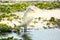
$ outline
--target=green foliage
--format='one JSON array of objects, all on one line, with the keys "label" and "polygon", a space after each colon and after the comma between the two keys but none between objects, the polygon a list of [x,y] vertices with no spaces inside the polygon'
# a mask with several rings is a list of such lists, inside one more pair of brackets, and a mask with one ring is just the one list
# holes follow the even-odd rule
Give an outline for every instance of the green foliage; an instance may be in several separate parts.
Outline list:
[{"label": "green foliage", "polygon": [[20,26],[16,26],[15,25],[14,30],[20,31],[21,27]]},{"label": "green foliage", "polygon": [[50,25],[50,23],[47,23],[47,25]]},{"label": "green foliage", "polygon": [[0,8],[0,12],[10,13],[12,11],[10,9],[12,8],[8,5],[1,5]]},{"label": "green foliage", "polygon": [[[19,40],[17,39],[12,37],[7,37],[9,38],[1,38],[0,40]],[[20,40],[21,40],[23,39],[18,39]]]},{"label": "green foliage", "polygon": [[8,16],[16,16],[16,14],[12,14],[12,13]]},{"label": "green foliage", "polygon": [[53,22],[55,21],[55,18],[53,17],[51,17],[50,21]]},{"label": "green foliage", "polygon": [[14,19],[18,19],[18,16],[14,16]]},{"label": "green foliage", "polygon": [[41,9],[51,9],[60,8],[60,3],[47,3],[49,2],[43,3],[44,2],[40,3],[39,2],[35,4],[37,5],[34,5]]},{"label": "green foliage", "polygon": [[29,4],[23,3],[14,3],[16,4],[8,5],[10,4],[6,5],[1,5],[0,8],[0,12],[10,13],[14,11],[21,11],[26,10],[26,9],[28,5]]},{"label": "green foliage", "polygon": [[24,3],[18,4],[20,3],[17,3],[13,5],[12,8],[13,10],[17,11],[21,11],[26,10],[27,5]]},{"label": "green foliage", "polygon": [[10,17],[7,18],[8,21],[12,21],[14,19]]},{"label": "green foliage", "polygon": [[11,27],[5,24],[0,24],[0,32],[4,32],[11,31],[13,29]]},{"label": "green foliage", "polygon": [[6,14],[5,14],[0,15],[4,18],[5,16],[6,18]]},{"label": "green foliage", "polygon": [[50,17],[52,18],[48,21],[52,22],[50,23],[54,25],[56,24],[56,21],[54,17]]},{"label": "green foliage", "polygon": [[53,25],[57,24],[56,23],[56,21],[52,22]]},{"label": "green foliage", "polygon": [[11,32],[12,30],[17,31],[23,30],[22,29],[20,26],[15,26],[13,29],[12,27],[7,25],[8,24],[0,24],[0,32]]},{"label": "green foliage", "polygon": [[11,4],[5,5],[1,5],[0,8],[0,12],[11,13],[9,12],[20,11],[26,10],[29,5],[33,4],[39,8],[42,9],[51,9],[60,8],[60,3],[47,3],[49,2],[43,3],[44,2],[40,3],[42,2],[36,2],[35,4],[31,2],[27,2],[23,3],[17,3],[10,5]]},{"label": "green foliage", "polygon": [[17,18],[16,14],[11,14],[13,13],[9,14],[11,13],[7,14],[4,13],[0,15],[0,20],[1,22],[2,18],[6,18],[6,16],[8,20],[13,18],[10,17],[14,17],[16,19]]}]

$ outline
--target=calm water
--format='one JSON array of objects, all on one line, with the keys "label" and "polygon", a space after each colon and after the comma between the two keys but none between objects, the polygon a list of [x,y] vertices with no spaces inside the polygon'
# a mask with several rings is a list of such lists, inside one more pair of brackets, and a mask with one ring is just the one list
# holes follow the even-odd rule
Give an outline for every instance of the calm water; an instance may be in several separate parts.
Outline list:
[{"label": "calm water", "polygon": [[[27,35],[33,40],[60,40],[60,29],[46,29],[36,30],[32,29],[34,30],[29,30],[26,35]],[[25,33],[15,33],[11,32],[13,33],[6,33],[6,35],[0,34],[0,38],[9,37],[13,36],[15,38],[23,39],[22,35]]]}]

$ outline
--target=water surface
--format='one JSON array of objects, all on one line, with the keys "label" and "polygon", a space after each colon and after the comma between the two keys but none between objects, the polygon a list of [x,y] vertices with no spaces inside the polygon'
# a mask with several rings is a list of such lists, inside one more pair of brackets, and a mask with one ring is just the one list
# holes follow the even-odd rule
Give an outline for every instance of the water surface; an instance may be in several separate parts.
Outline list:
[{"label": "water surface", "polygon": [[[33,40],[60,40],[60,29],[43,29],[39,30],[41,29],[37,30],[34,29],[27,31],[27,35]],[[4,35],[0,34],[0,38],[8,37],[12,37],[13,35],[14,38],[25,39],[21,36],[25,33],[20,33],[20,34],[12,32],[13,33],[6,33],[6,35]]]}]

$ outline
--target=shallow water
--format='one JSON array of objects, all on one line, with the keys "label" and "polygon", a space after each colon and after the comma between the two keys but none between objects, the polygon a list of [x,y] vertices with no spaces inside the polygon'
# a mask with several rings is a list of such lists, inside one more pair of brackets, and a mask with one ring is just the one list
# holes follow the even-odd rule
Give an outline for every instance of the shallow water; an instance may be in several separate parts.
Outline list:
[{"label": "shallow water", "polygon": [[35,40],[60,40],[60,30],[56,29],[47,29],[45,30],[34,30],[30,32],[31,34],[32,39]]},{"label": "shallow water", "polygon": [[[60,29],[45,29],[37,30],[34,29],[27,31],[27,35],[33,40],[60,40]],[[0,38],[8,37],[12,37],[13,36],[15,38],[23,39],[23,37],[20,35],[23,35],[23,33],[20,34],[16,33],[12,33],[14,32],[10,33],[6,33],[6,35],[4,35],[0,34]],[[26,39],[24,39],[24,40],[25,40]]]}]

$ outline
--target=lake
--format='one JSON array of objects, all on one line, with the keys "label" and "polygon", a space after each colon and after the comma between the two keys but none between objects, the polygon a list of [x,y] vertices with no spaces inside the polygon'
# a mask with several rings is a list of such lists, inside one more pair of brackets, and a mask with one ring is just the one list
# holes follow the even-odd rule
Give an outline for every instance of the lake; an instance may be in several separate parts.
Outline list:
[{"label": "lake", "polygon": [[[60,40],[60,29],[55,28],[55,29],[41,29],[41,30],[40,29],[31,29],[31,30],[29,30],[26,32],[27,33],[26,35],[28,35],[32,40]],[[4,33],[4,34],[0,34],[0,38],[12,37],[13,36],[14,38],[23,39],[25,40],[22,36],[24,33],[23,32],[22,33],[19,33],[17,32],[17,33],[12,32],[12,33],[6,33],[6,34]],[[5,34],[5,35],[4,35]]]}]

